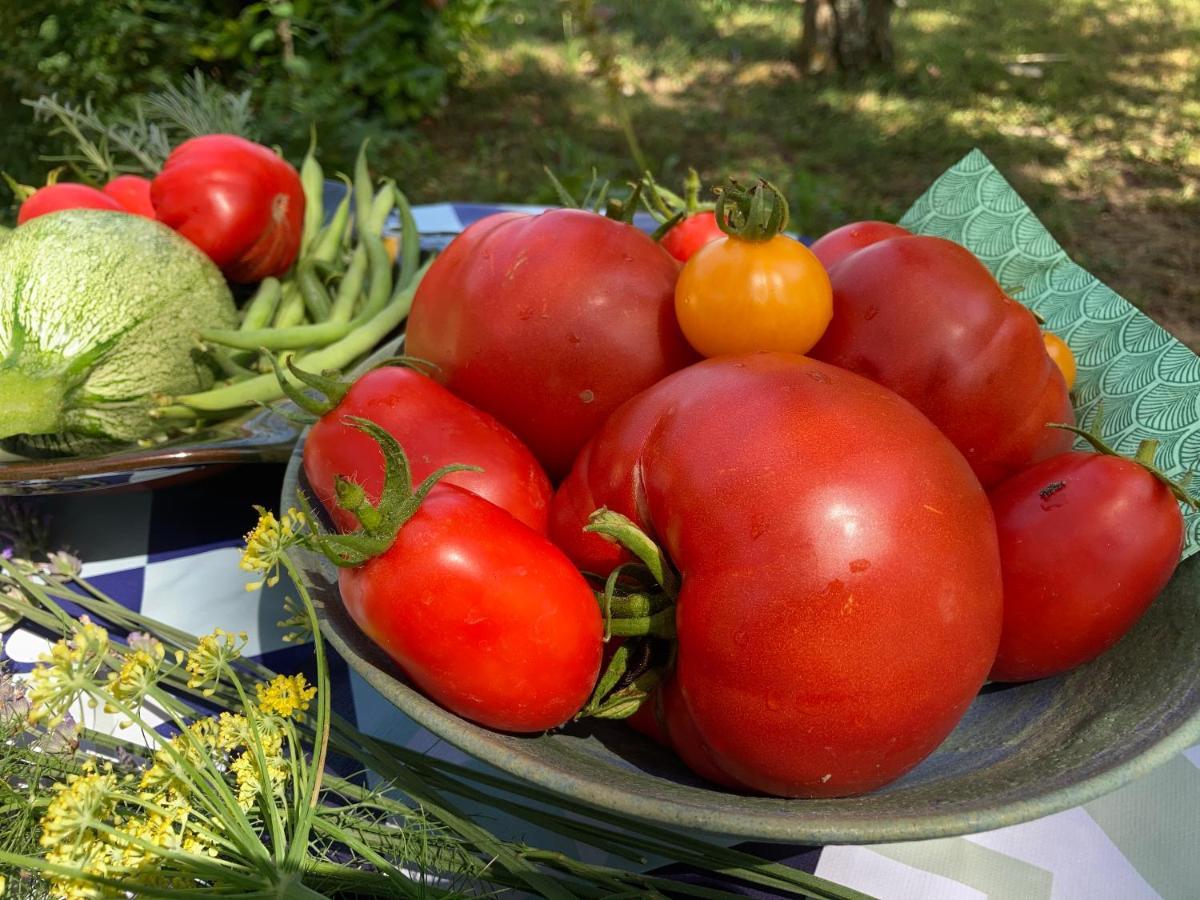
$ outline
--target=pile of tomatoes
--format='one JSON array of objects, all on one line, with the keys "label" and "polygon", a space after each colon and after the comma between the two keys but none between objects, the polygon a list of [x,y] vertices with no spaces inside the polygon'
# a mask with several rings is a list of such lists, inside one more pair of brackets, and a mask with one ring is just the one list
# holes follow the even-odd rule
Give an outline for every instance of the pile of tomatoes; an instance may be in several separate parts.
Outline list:
[{"label": "pile of tomatoes", "polygon": [[19,209],[18,224],[58,210],[82,208],[121,211],[159,220],[182,235],[207,254],[230,281],[249,284],[286,273],[299,253],[305,208],[304,192],[298,172],[285,160],[269,148],[234,135],[216,134],[192,138],[175,147],[154,179],[129,174],[116,176],[100,188],[78,183],[54,182],[29,193]]},{"label": "pile of tomatoes", "polygon": [[786,235],[787,204],[768,184],[725,189],[714,209],[685,219],[658,242],[625,222],[577,209],[493,215],[470,226],[434,261],[413,303],[405,350],[429,368],[382,367],[335,393],[303,449],[306,477],[343,534],[325,536],[322,547],[339,565],[347,611],[422,690],[454,712],[491,728],[524,733],[558,727],[582,712],[622,718],[670,747],[697,773],[729,789],[792,797],[846,796],[878,788],[915,766],[953,729],[986,679],[1025,680],[1059,673],[1101,654],[1129,628],[1170,578],[1182,549],[1181,489],[1153,467],[1152,445],[1124,460],[1093,437],[1098,453],[1071,451],[1077,433],[1067,383],[1030,311],[1009,297],[972,253],[953,242],[871,222],[845,226],[807,248]]}]

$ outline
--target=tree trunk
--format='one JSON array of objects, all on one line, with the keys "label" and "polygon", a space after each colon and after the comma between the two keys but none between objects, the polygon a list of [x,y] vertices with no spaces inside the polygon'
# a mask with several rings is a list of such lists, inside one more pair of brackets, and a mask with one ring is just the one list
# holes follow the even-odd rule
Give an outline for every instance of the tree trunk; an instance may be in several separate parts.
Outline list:
[{"label": "tree trunk", "polygon": [[895,0],[805,0],[803,33],[797,54],[797,63],[803,73],[818,72],[834,69],[851,74],[860,74],[868,71],[891,68],[894,58],[891,30],[891,14]]}]

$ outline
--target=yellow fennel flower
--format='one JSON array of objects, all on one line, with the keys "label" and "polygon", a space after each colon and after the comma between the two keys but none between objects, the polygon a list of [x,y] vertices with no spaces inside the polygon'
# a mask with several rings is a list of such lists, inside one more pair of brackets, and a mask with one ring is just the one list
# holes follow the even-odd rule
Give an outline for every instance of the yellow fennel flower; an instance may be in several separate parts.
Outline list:
[{"label": "yellow fennel flower", "polygon": [[[214,632],[199,639],[197,647],[186,654],[186,669],[189,675],[188,686],[192,688],[203,688],[202,693],[206,696],[211,696],[229,670],[230,664],[241,656],[241,652],[247,641],[247,635],[243,633],[233,634],[218,628]],[[182,658],[183,654],[179,652],[176,659]]]},{"label": "yellow fennel flower", "polygon": [[105,629],[93,623],[85,617],[80,618],[78,626],[71,637],[61,639],[51,646],[50,650],[39,657],[39,665],[32,671],[27,695],[31,708],[31,721],[45,720],[52,726],[62,721],[67,710],[81,692],[90,692],[96,690],[98,673],[105,661],[109,648],[109,637]]},{"label": "yellow fennel flower", "polygon": [[[151,637],[135,633],[130,636],[129,645],[131,652],[127,653],[120,669],[109,673],[107,686],[114,699],[127,706],[139,707],[146,694],[159,680],[161,665],[165,657],[165,647],[161,642]],[[106,712],[117,712],[114,707],[106,704]],[[127,727],[132,723],[123,722],[122,726]]]},{"label": "yellow fennel flower", "polygon": [[307,710],[312,699],[316,694],[316,688],[308,686],[304,675],[299,673],[291,676],[278,675],[267,683],[257,683],[256,690],[259,705],[264,712],[276,714],[284,718],[292,717],[298,712],[303,712]]},{"label": "yellow fennel flower", "polygon": [[85,840],[96,825],[107,820],[116,807],[117,779],[111,771],[101,772],[93,768],[81,774],[68,774],[66,782],[55,785],[55,794],[48,804],[41,820],[42,832],[39,843],[48,849],[67,844],[77,844]]},{"label": "yellow fennel flower", "polygon": [[306,517],[294,508],[288,509],[278,520],[273,512],[257,506],[259,514],[258,522],[245,538],[246,545],[240,563],[240,568],[248,572],[262,574],[263,578],[258,581],[247,584],[247,590],[256,590],[264,585],[273,586],[280,581],[279,569],[284,552],[302,540]]}]

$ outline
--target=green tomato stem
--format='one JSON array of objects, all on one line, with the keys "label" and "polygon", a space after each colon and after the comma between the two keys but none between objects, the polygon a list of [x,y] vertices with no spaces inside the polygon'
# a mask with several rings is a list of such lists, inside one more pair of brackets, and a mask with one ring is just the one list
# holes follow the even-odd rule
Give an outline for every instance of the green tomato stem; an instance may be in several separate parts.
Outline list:
[{"label": "green tomato stem", "polygon": [[685,182],[685,213],[690,216],[699,210],[699,196],[701,188],[701,183],[697,170],[693,167],[689,167],[687,176]]},{"label": "green tomato stem", "polygon": [[651,538],[626,516],[606,508],[602,508],[593,512],[584,531],[597,534],[604,538],[625,548],[644,563],[657,583],[672,600],[678,595],[678,578],[665,554]]},{"label": "green tomato stem", "polygon": [[646,636],[672,640],[676,637],[675,624],[675,608],[672,606],[647,616],[635,617],[613,617],[608,625],[612,636],[627,637]]},{"label": "green tomato stem", "polygon": [[775,186],[763,179],[759,179],[753,186],[747,189],[731,178],[729,187],[717,189],[718,199],[715,208],[716,221],[720,229],[731,237],[745,241],[758,242],[767,241],[784,231],[788,223],[789,212],[786,198]]}]

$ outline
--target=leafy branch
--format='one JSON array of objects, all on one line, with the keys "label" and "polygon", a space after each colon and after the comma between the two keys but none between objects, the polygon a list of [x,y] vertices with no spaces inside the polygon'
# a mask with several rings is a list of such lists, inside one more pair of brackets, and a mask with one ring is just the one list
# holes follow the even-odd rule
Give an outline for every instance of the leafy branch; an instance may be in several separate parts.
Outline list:
[{"label": "leafy branch", "polygon": [[104,182],[121,173],[151,175],[160,169],[173,145],[187,138],[203,134],[226,133],[254,137],[249,91],[234,93],[206,79],[198,70],[179,85],[170,85],[163,90],[135,98],[130,116],[108,119],[98,111],[88,97],[81,104],[63,100],[52,94],[21,102],[32,108],[36,122],[53,122],[49,135],[66,138],[70,149],[62,154],[42,156],[43,161],[66,164],[84,181]]}]

